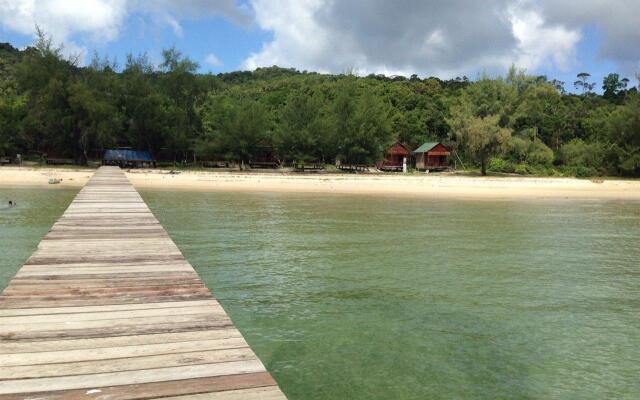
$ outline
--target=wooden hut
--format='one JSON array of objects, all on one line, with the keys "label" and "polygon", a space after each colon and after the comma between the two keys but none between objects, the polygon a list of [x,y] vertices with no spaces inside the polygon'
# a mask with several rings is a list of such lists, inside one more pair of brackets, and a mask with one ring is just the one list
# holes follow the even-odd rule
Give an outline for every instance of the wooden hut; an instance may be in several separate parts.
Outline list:
[{"label": "wooden hut", "polygon": [[278,168],[280,165],[280,161],[277,156],[276,151],[273,145],[267,141],[263,140],[257,145],[253,156],[249,162],[249,166],[252,168]]},{"label": "wooden hut", "polygon": [[397,141],[386,150],[384,155],[384,159],[376,164],[376,166],[379,170],[388,171],[403,171],[403,162],[405,158],[408,160],[411,154],[409,148],[404,144],[398,141]]},{"label": "wooden hut", "polygon": [[439,142],[426,142],[413,152],[416,160],[416,169],[421,170],[446,170],[449,166],[449,162],[448,158],[450,155],[450,149]]},{"label": "wooden hut", "polygon": [[122,168],[132,168],[151,167],[155,167],[155,162],[151,157],[149,151],[142,151],[127,149],[109,149],[105,151],[102,162],[103,165],[111,165],[118,166]]}]

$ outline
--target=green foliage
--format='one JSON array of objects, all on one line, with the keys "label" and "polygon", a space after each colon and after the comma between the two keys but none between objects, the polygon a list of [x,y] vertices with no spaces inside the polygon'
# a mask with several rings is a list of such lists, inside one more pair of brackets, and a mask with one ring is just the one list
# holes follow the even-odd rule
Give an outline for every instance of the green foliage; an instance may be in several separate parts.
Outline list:
[{"label": "green foliage", "polygon": [[359,93],[356,77],[349,76],[338,82],[336,93],[333,105],[330,109],[329,125],[331,130],[331,136],[328,141],[332,144],[331,149],[335,152],[334,157],[345,164],[371,164],[380,159],[385,149],[391,142],[390,113],[388,105],[383,102],[381,98],[369,90]]},{"label": "green foliage", "polygon": [[611,144],[611,150],[609,156],[609,160],[618,173],[626,175],[640,176],[640,96],[636,94],[630,100],[627,104],[616,108],[611,115],[608,125],[608,137]]},{"label": "green foliage", "polygon": [[514,136],[509,139],[507,146],[506,155],[512,160],[518,163],[522,163],[526,162],[534,165],[547,166],[551,165],[554,160],[554,152],[540,140],[534,140],[521,136]]},{"label": "green foliage", "polygon": [[20,154],[33,158],[54,157],[74,158],[79,164],[100,156],[105,147],[124,146],[149,150],[155,158],[168,162],[225,159],[245,163],[269,149],[285,162],[333,161],[356,164],[372,164],[381,158],[386,147],[397,139],[414,149],[426,141],[447,141],[464,163],[477,163],[483,171],[537,174],[556,174],[555,168],[572,173],[600,173],[640,176],[640,102],[636,87],[628,88],[629,81],[612,72],[603,81],[604,96],[595,95],[589,73],[579,73],[575,86],[584,96],[564,93],[564,83],[541,76],[531,76],[513,66],[505,78],[483,78],[473,83],[464,77],[444,81],[437,78],[336,75],[329,75],[276,67],[214,75],[197,73],[198,65],[175,48],[163,50],[159,65],[153,65],[146,54],[128,56],[122,68],[108,58],[95,55],[88,67],[78,67],[76,58],[63,58],[62,45],[58,46],[40,30],[33,46],[22,51],[0,43],[0,156]]},{"label": "green foliage", "polygon": [[494,157],[489,162],[488,170],[492,172],[511,173],[515,173],[515,165],[511,161],[500,158]]},{"label": "green foliage", "polygon": [[211,112],[204,111],[207,116],[204,121],[206,135],[199,142],[199,149],[205,151],[205,156],[214,157],[220,157],[230,160],[235,160],[246,163],[264,147],[272,144],[269,136],[271,120],[271,116],[266,107],[262,104],[254,100],[246,98],[231,98],[216,96],[211,96],[205,103],[203,110],[210,110]]},{"label": "green foliage", "polygon": [[576,167],[576,171],[575,173],[576,177],[590,177],[596,175],[596,171],[594,168],[586,166],[581,165]]},{"label": "green foliage", "polygon": [[617,73],[609,73],[603,80],[603,87],[602,85],[603,93],[603,97],[610,100],[616,99],[626,87],[626,82],[622,81]]},{"label": "green foliage", "polygon": [[485,78],[475,83],[467,88],[463,91],[460,99],[460,103],[463,109],[469,114],[475,117],[483,118],[497,115],[500,125],[505,125],[509,116],[512,112],[517,98],[517,91],[515,87],[500,79],[491,80]]},{"label": "green foliage", "polygon": [[286,104],[279,113],[279,125],[274,138],[274,143],[280,154],[286,161],[305,162],[322,160],[331,153],[331,145],[329,135],[329,127],[323,109],[324,100],[320,93],[310,93],[304,90],[299,90],[291,93],[287,99]]},{"label": "green foliage", "polygon": [[517,164],[514,171],[516,174],[523,175],[527,175],[532,173],[534,171],[526,164]]},{"label": "green foliage", "polygon": [[553,163],[554,158],[554,154],[552,150],[542,142],[538,140],[534,140],[529,148],[529,152],[527,155],[526,161],[534,165],[549,166]]},{"label": "green foliage", "polygon": [[564,165],[575,167],[581,167],[600,168],[602,165],[602,158],[603,150],[601,146],[595,143],[587,143],[580,139],[575,139],[562,147],[560,154],[561,160]]},{"label": "green foliage", "polygon": [[507,142],[511,134],[511,129],[505,128],[499,126],[499,115],[483,117],[471,116],[460,112],[457,116],[449,120],[449,123],[452,128],[453,138],[460,143],[467,153],[480,163],[482,175],[486,175],[486,168],[488,159],[499,152]]},{"label": "green foliage", "polygon": [[555,88],[548,84],[539,84],[541,85],[530,86],[523,92],[518,105],[514,113],[511,117],[511,121],[514,127],[519,130],[523,130],[530,129],[533,134],[533,138],[539,138],[546,144],[551,147],[558,149],[566,138],[565,135],[566,131],[565,128],[568,111],[566,105],[562,102],[562,97]]},{"label": "green foliage", "polygon": [[25,100],[23,96],[5,96],[0,99],[0,156],[8,156],[16,153],[20,143],[20,138],[17,134],[21,128],[21,122],[26,115]]}]

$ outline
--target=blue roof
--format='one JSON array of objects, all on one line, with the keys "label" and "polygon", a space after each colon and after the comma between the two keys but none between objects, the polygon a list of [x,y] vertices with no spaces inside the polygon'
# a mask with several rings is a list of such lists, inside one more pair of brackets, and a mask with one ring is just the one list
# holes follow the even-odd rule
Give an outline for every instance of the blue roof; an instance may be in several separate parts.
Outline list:
[{"label": "blue roof", "polygon": [[134,161],[151,162],[153,161],[148,151],[143,151],[120,149],[109,149],[105,151],[103,159],[109,161]]}]

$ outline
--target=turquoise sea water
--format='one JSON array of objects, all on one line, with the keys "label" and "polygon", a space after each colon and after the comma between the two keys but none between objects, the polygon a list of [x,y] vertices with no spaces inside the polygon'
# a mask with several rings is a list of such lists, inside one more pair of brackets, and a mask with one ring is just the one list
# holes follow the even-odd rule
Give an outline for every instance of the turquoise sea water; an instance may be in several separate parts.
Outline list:
[{"label": "turquoise sea water", "polygon": [[559,398],[566,399],[639,398],[640,389],[640,203],[592,201],[457,201],[303,194],[180,193],[148,192],[142,194],[189,260],[196,267],[291,399],[431,399]]},{"label": "turquoise sea water", "polygon": [[[639,398],[640,387],[640,203],[607,201],[461,201],[285,193],[198,193],[147,191],[141,194],[189,260],[194,265],[290,399],[568,399]],[[31,192],[32,223],[17,223],[18,214],[0,213],[1,252],[6,252],[5,237],[11,237],[11,252],[0,263],[5,280],[32,252],[39,239],[61,213],[74,192],[50,191]]]},{"label": "turquoise sea water", "polygon": [[[0,188],[0,289],[1,291],[26,260],[35,250],[39,242],[68,206],[78,190],[68,189],[62,189]],[[18,203],[15,207],[8,208],[8,200]]]}]

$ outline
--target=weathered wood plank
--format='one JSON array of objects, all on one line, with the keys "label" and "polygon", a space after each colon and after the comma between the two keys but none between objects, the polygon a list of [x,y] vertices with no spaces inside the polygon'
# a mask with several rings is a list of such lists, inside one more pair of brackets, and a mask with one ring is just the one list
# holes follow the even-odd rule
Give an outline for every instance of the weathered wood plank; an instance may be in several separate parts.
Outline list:
[{"label": "weathered wood plank", "polygon": [[261,388],[257,388],[236,390],[220,392],[195,394],[196,395],[188,395],[172,397],[166,397],[165,400],[277,400],[282,399],[282,392],[275,387],[265,387]]},{"label": "weathered wood plank", "polygon": [[240,337],[232,337],[219,339],[149,344],[129,345],[118,347],[107,347],[92,349],[91,353],[83,349],[13,354],[0,354],[0,363],[3,367],[18,366],[32,366],[41,364],[64,363],[70,363],[84,361],[94,361],[149,356],[216,350],[224,350],[248,347],[247,343]]},{"label": "weathered wood plank", "polygon": [[[168,396],[232,392],[254,388],[262,388],[274,390],[278,390],[276,384],[270,375],[264,372],[244,374],[220,376],[172,381],[104,387],[97,389],[86,389],[59,391],[49,391],[31,392],[23,394],[14,394],[0,395],[0,400],[25,400],[25,397],[41,400],[136,400],[163,398]],[[281,397],[275,399],[285,399]]]},{"label": "weathered wood plank", "polygon": [[[234,338],[242,338],[241,334],[233,327],[225,329],[194,331],[158,334],[113,336],[109,337],[40,341],[34,342],[9,342],[1,343],[0,350],[0,354],[10,354],[21,353],[27,355],[33,352],[36,354],[50,352],[70,352],[76,350],[82,350],[91,349],[91,352],[95,351],[99,352],[101,349],[111,347],[139,347],[143,345],[162,344],[195,341],[220,340]],[[42,357],[46,357],[45,353]]]},{"label": "weathered wood plank", "polygon": [[60,376],[45,378],[21,379],[0,381],[0,394],[10,394],[36,392],[50,390],[68,390],[84,388],[88,389],[120,385],[156,382],[228,375],[263,372],[265,368],[258,359],[254,360],[220,363],[171,367],[104,373],[67,376]]},{"label": "weathered wood plank", "polygon": [[230,348],[209,350],[205,349],[188,352],[130,357],[125,357],[117,359],[105,359],[63,363],[33,365],[5,366],[0,370],[0,380],[39,378],[62,376],[66,376],[139,370],[146,369],[162,368],[183,366],[256,360],[256,355],[247,347],[242,348]]}]

